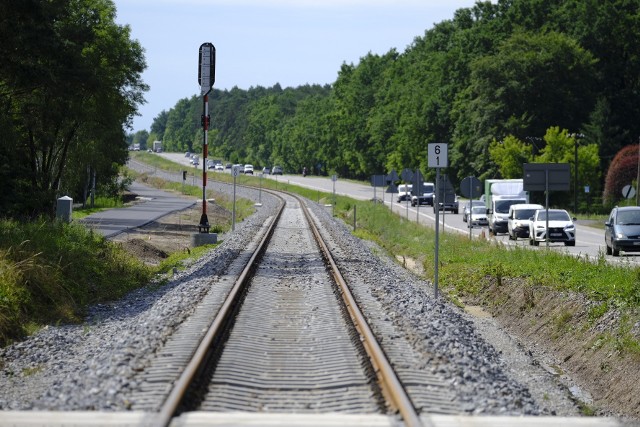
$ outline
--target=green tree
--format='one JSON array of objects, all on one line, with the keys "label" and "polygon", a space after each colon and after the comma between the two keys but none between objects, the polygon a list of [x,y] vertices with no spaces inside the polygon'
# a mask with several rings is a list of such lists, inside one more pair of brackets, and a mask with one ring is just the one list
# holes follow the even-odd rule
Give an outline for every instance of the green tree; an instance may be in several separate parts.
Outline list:
[{"label": "green tree", "polygon": [[512,135],[508,135],[504,140],[500,141],[493,140],[489,147],[489,151],[491,159],[497,166],[501,177],[506,179],[519,178],[523,178],[523,164],[533,161],[532,147]]},{"label": "green tree", "polygon": [[[14,147],[25,167],[26,175],[16,175],[10,178],[22,184],[29,182],[30,200],[15,209],[26,215],[36,215],[43,212],[52,214],[56,197],[62,192],[77,196],[85,186],[79,185],[77,177],[86,175],[86,168],[125,162],[127,155],[124,128],[129,125],[146,88],[139,76],[145,67],[142,49],[138,43],[130,39],[130,28],[115,24],[115,7],[110,0],[60,0],[49,2],[29,0],[23,2],[3,2],[0,8],[0,53],[3,58],[0,68],[0,97],[3,101],[3,125],[11,127],[16,143]],[[104,180],[116,180],[118,171],[106,166]],[[90,156],[79,155],[86,152],[88,143],[92,147]],[[4,193],[1,197],[12,197]]]},{"label": "green tree", "polygon": [[[564,128],[577,129],[585,122],[594,104],[593,94],[590,90],[595,79],[595,60],[591,54],[583,49],[573,39],[558,33],[535,34],[529,33],[516,33],[502,45],[496,55],[487,55],[473,62],[470,86],[461,98],[460,111],[457,122],[459,129],[456,144],[462,144],[466,141],[473,141],[477,144],[488,144],[494,138],[498,139],[503,135],[511,134],[521,138],[527,135],[540,135],[552,124],[558,123]],[[481,170],[487,169],[488,165],[477,165]]]}]

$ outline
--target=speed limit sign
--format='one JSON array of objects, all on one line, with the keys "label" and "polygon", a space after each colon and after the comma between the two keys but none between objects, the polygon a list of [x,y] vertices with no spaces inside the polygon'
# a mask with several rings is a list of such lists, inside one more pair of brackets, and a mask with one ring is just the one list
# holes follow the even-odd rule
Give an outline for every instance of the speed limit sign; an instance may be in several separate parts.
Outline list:
[{"label": "speed limit sign", "polygon": [[433,168],[441,168],[448,167],[448,144],[444,143],[429,143],[428,146],[428,167]]}]

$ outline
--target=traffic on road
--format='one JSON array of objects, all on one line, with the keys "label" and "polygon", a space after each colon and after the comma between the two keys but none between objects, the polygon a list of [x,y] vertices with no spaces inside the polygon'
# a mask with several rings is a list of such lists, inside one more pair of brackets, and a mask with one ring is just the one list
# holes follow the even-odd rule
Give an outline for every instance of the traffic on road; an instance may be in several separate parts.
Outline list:
[{"label": "traffic on road", "polygon": [[[483,197],[473,201],[474,206],[485,205],[488,225],[484,225],[484,220],[470,228],[464,212],[469,201],[457,199],[458,210],[439,210],[439,221],[442,232],[454,232],[468,235],[472,238],[481,238],[492,239],[506,246],[523,247],[533,250],[554,250],[589,259],[604,257],[610,262],[640,265],[640,207],[637,207],[638,215],[636,234],[631,236],[631,244],[626,238],[627,251],[617,246],[616,252],[605,244],[605,228],[609,229],[609,235],[616,235],[613,225],[605,227],[605,220],[601,223],[583,222],[570,218],[572,228],[572,239],[568,239],[563,225],[562,231],[554,231],[553,223],[549,228],[553,233],[563,233],[565,238],[547,243],[545,239],[539,236],[535,241],[521,235],[514,239],[509,232],[509,208],[515,204],[524,205],[529,203],[528,195],[522,189],[522,180],[487,180]],[[409,195],[398,202],[398,193],[387,193],[385,187],[374,187],[369,184],[355,181],[338,179],[334,182],[331,177],[284,173],[280,175],[261,175],[267,179],[275,179],[292,184],[325,192],[331,192],[361,200],[379,200],[399,215],[428,226],[435,226],[435,214],[433,206],[417,203],[413,204]],[[158,154],[178,163],[188,165],[189,159],[178,153],[160,153]],[[630,246],[637,248],[638,252],[628,250]],[[611,218],[606,222],[613,224],[615,219]],[[547,224],[539,223],[540,228]]]}]

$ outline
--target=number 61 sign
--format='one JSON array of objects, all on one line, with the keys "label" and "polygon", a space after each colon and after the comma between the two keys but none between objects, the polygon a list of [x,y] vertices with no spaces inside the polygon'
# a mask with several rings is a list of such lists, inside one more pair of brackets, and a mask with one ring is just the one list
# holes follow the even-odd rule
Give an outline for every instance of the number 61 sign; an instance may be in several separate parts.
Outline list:
[{"label": "number 61 sign", "polygon": [[444,143],[429,143],[428,146],[428,167],[433,168],[441,168],[448,167],[448,144]]}]

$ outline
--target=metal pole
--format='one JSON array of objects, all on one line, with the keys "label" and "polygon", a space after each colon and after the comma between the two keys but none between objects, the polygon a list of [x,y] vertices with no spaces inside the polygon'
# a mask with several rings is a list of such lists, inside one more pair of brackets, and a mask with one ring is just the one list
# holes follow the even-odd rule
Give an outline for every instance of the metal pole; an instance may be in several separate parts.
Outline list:
[{"label": "metal pole", "polygon": [[575,148],[575,154],[574,163],[575,167],[574,188],[574,215],[577,215],[577,205],[578,183],[578,138],[577,134],[574,138]]},{"label": "metal pole", "polygon": [[438,296],[438,284],[439,262],[439,202],[439,192],[440,170],[438,167],[436,170],[436,183],[435,202],[434,206],[436,206],[435,213],[435,221],[436,225],[435,229],[436,233],[435,238],[435,258],[434,281],[434,295],[437,300]]},{"label": "metal pole", "polygon": [[545,167],[545,194],[546,214],[545,237],[547,250],[549,247],[549,233],[550,235],[549,228],[549,178],[548,173],[549,175],[549,169]]},{"label": "metal pole", "polygon": [[208,94],[205,94],[203,98],[203,114],[202,118],[203,132],[203,157],[202,188],[202,213],[199,226],[199,231],[202,233],[208,233],[209,229],[209,224],[206,209],[206,194],[207,172],[208,142],[209,113],[208,112]]},{"label": "metal pole", "polygon": [[354,205],[354,211],[353,226],[354,232],[356,231],[357,223],[357,207],[358,206]]},{"label": "metal pole", "polygon": [[335,216],[336,196],[335,184],[336,180],[335,181],[335,176],[336,175],[332,176],[333,186],[333,201],[332,216],[336,217]]},{"label": "metal pole", "polygon": [[233,199],[232,220],[232,231],[235,231],[236,213],[236,184],[237,172],[233,170]]},{"label": "metal pole", "polygon": [[472,194],[473,196],[473,181],[470,176],[469,179],[469,200],[468,204],[469,210],[469,214],[467,218],[467,222],[469,229],[469,238],[471,241],[472,237],[472,225],[471,221],[473,204],[472,203],[473,199]]},{"label": "metal pole", "polygon": [[[409,219],[409,211],[410,197],[411,197],[409,194],[409,200],[404,200],[407,202],[406,207],[406,217],[408,221]],[[407,183],[406,185],[408,185]]]}]

